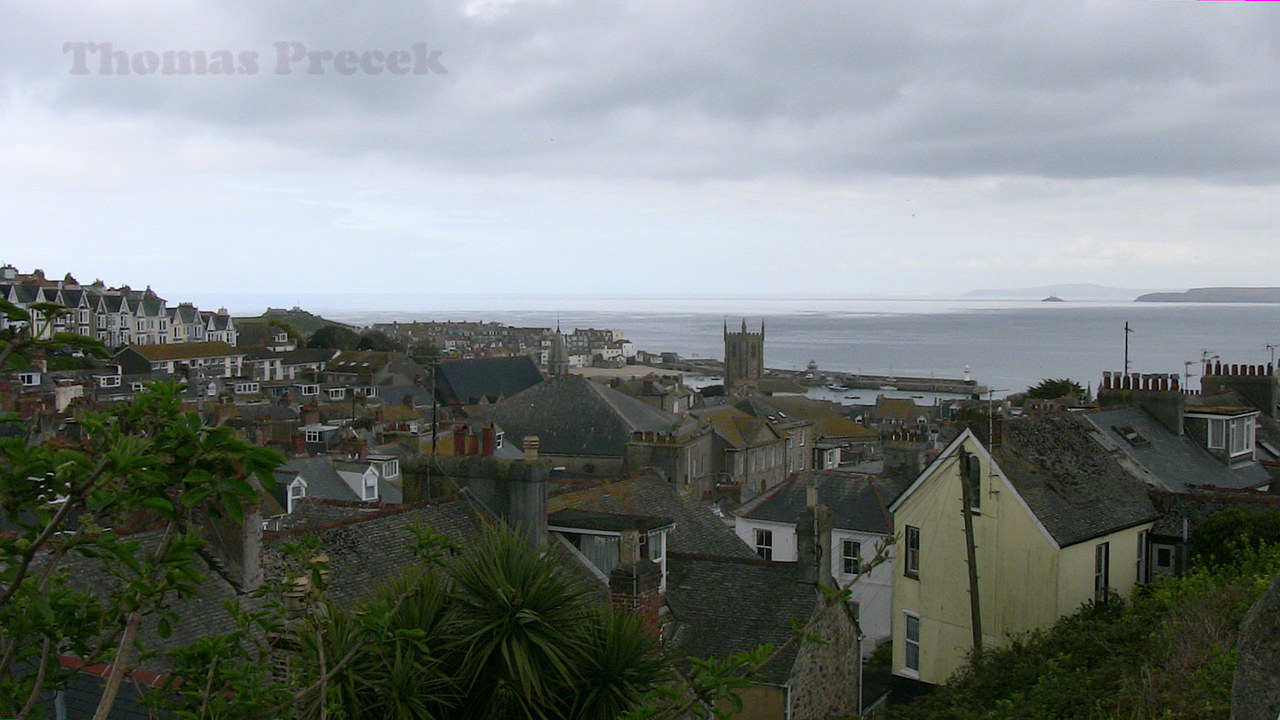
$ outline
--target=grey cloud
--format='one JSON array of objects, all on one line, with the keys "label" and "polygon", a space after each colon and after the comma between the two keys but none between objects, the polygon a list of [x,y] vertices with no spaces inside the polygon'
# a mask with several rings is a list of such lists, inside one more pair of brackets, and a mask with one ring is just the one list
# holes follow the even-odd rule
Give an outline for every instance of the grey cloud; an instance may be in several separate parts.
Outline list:
[{"label": "grey cloud", "polygon": [[[10,3],[0,62],[13,83],[48,83],[57,88],[56,108],[167,118],[193,127],[222,128],[321,154],[383,153],[425,168],[488,173],[543,173],[553,176],[632,176],[689,179],[790,175],[819,177],[897,174],[955,177],[989,174],[1030,174],[1050,177],[1207,176],[1226,181],[1279,179],[1280,131],[1275,118],[1280,21],[1251,7],[1181,3],[808,2],[760,3],[537,1],[511,3],[490,19],[467,16],[460,3],[241,2],[201,3],[190,17],[106,16],[102,11],[80,19],[45,3]],[[225,78],[69,76],[60,43],[77,38],[108,39],[137,50],[170,47],[255,49],[266,66],[276,40],[297,40],[316,48],[388,49],[424,40],[441,48],[448,76],[277,76],[264,69],[254,76]]]}]

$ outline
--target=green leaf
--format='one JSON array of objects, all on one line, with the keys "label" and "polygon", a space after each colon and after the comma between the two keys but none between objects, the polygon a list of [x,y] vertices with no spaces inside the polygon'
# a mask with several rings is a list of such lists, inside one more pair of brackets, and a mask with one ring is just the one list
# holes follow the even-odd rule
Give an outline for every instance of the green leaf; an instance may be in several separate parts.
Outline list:
[{"label": "green leaf", "polygon": [[145,497],[138,503],[140,506],[154,510],[166,519],[173,519],[176,515],[175,508],[173,504],[169,499],[158,496]]}]

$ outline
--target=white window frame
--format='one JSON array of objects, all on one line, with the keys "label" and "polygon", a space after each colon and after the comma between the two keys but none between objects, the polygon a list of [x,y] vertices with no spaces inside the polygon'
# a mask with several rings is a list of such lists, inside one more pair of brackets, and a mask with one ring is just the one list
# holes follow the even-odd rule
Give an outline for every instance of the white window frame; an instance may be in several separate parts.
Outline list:
[{"label": "white window frame", "polygon": [[363,492],[363,500],[370,501],[378,499],[377,482],[377,474],[373,472],[369,472],[364,475]]},{"label": "white window frame", "polygon": [[861,557],[861,542],[854,538],[844,538],[841,542],[841,569],[843,574],[848,575],[857,575],[861,573],[862,560]]},{"label": "white window frame", "polygon": [[[910,611],[904,611],[904,633],[903,668],[904,674],[917,678],[919,678],[921,653],[921,619],[919,615]],[[914,633],[912,632],[914,624]]]},{"label": "white window frame", "polygon": [[306,497],[306,484],[300,479],[296,479],[288,488],[288,506],[287,510],[290,514],[298,502]]},{"label": "white window frame", "polygon": [[1095,546],[1094,596],[1094,602],[1098,604],[1106,602],[1110,586],[1110,542],[1102,542]]},{"label": "white window frame", "polygon": [[1210,449],[1226,449],[1226,428],[1227,420],[1223,418],[1213,418],[1208,421],[1208,439],[1207,444]]},{"label": "white window frame", "polygon": [[19,373],[18,377],[22,385],[28,387],[40,385],[40,372],[25,372]]},{"label": "white window frame", "polygon": [[774,547],[773,540],[773,533],[771,529],[757,528],[754,531],[755,549],[758,556],[766,560],[772,560]]},{"label": "white window frame", "polygon": [[318,430],[306,430],[304,438],[306,442],[316,443],[321,441],[321,432]]},{"label": "white window frame", "polygon": [[914,526],[906,525],[904,534],[903,572],[906,577],[918,579],[920,566],[920,528]]}]

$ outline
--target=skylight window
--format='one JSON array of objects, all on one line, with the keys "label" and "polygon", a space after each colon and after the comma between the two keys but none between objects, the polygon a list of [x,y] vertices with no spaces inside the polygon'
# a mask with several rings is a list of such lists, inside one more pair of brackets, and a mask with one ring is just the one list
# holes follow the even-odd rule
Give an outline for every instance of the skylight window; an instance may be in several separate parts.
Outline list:
[{"label": "skylight window", "polygon": [[1123,438],[1132,446],[1145,446],[1151,443],[1131,426],[1113,426],[1112,429]]}]

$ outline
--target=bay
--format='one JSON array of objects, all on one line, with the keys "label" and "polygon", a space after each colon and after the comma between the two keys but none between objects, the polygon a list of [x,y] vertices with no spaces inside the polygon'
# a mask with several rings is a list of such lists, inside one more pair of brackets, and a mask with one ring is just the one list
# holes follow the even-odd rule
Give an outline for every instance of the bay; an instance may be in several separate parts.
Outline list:
[{"label": "bay", "polygon": [[1105,301],[1052,303],[963,299],[916,299],[779,297],[757,298],[696,296],[458,295],[361,295],[317,294],[303,296],[245,295],[213,301],[230,306],[234,314],[259,314],[267,307],[299,306],[335,320],[360,325],[394,321],[435,320],[494,321],[517,326],[618,328],[642,350],[677,352],[686,357],[721,358],[723,325],[739,329],[744,318],[752,330],[765,323],[765,366],[799,370],[812,360],[824,369],[883,375],[960,378],[968,367],[974,379],[1001,394],[1024,389],[1043,378],[1067,377],[1096,387],[1104,370],[1123,370],[1125,323],[1130,323],[1130,365],[1132,372],[1190,373],[1190,388],[1196,389],[1201,357],[1217,355],[1225,363],[1266,364],[1275,356],[1266,345],[1280,343],[1280,306],[1255,304],[1141,303]]}]

